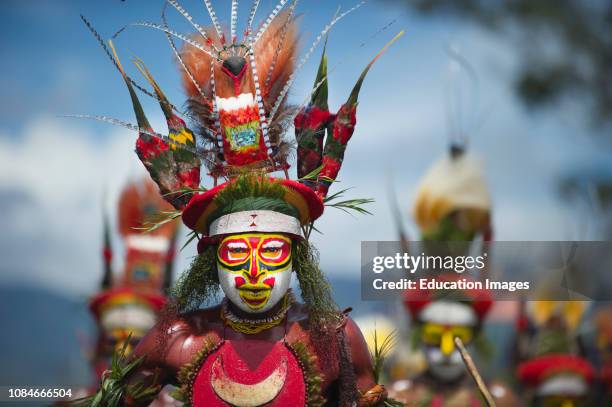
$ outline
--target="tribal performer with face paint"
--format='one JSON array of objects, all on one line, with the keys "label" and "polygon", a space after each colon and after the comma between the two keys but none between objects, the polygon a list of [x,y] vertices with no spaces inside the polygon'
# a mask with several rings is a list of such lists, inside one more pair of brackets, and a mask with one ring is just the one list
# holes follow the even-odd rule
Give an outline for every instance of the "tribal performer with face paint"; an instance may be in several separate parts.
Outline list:
[{"label": "tribal performer with face paint", "polygon": [[111,264],[112,256],[109,225],[104,225],[104,244],[103,255],[105,267],[100,290],[90,301],[89,308],[97,323],[99,333],[93,365],[97,376],[109,367],[112,355],[122,347],[129,337],[126,353],[130,352],[133,348],[155,323],[159,312],[166,302],[165,294],[171,282],[175,249],[174,239],[180,225],[175,221],[167,223],[156,230],[145,234],[142,229],[147,217],[163,210],[168,210],[172,207],[161,198],[154,183],[147,178],[140,182],[130,182],[123,190],[118,201],[118,226],[125,245],[125,261],[123,273],[114,275]]},{"label": "tribal performer with face paint", "polygon": [[518,325],[522,346],[517,353],[521,362],[516,369],[517,377],[523,385],[525,405],[536,407],[584,407],[610,405],[602,399],[595,398],[595,369],[585,355],[580,329],[589,306],[587,301],[547,301],[526,301],[519,317]]},{"label": "tribal performer with face paint", "polygon": [[[334,304],[328,282],[319,268],[315,251],[308,241],[315,220],[321,216],[325,206],[340,195],[327,196],[327,191],[337,176],[356,123],[357,98],[365,75],[379,55],[366,67],[349,97],[336,114],[330,113],[327,102],[327,58],[324,50],[310,101],[305,107],[290,107],[285,101],[296,72],[335,23],[360,5],[333,17],[302,61],[294,67],[298,39],[295,12],[296,1],[283,0],[256,31],[252,25],[259,1],[253,3],[242,42],[236,37],[237,1],[233,0],[229,36],[223,32],[209,1],[205,2],[214,24],[210,29],[198,26],[176,0],[167,1],[199,31],[189,38],[171,31],[166,24],[138,23],[165,32],[181,69],[188,97],[189,114],[198,131],[190,132],[140,59],[134,62],[151,85],[160,104],[168,122],[169,136],[156,134],[147,121],[134,88],[141,88],[125,73],[111,41],[109,51],[89,23],[85,21],[125,79],[134,107],[138,126],[98,117],[139,131],[136,152],[165,197],[176,209],[168,218],[181,217],[198,243],[198,253],[189,269],[181,276],[162,320],[143,339],[127,361],[119,356],[115,367],[104,376],[100,392],[86,404],[144,406],[164,384],[178,385],[176,397],[192,407],[237,406],[380,406],[387,400],[384,387],[375,383],[370,355],[363,337],[354,322]],[[299,181],[288,180],[288,142],[282,138],[293,120],[296,136]],[[200,187],[200,164],[203,160],[214,183],[212,188]],[[297,302],[289,287],[295,274],[304,304]],[[199,306],[215,300],[221,291],[224,295],[221,304],[204,309]],[[180,50],[173,43],[176,36],[187,44]],[[267,173],[284,171],[285,178],[272,178]]]},{"label": "tribal performer with face paint", "polygon": [[[459,350],[455,344],[455,338],[459,338],[467,349],[473,350],[481,343],[482,325],[492,304],[491,294],[483,289],[466,290],[450,294],[446,292],[425,291],[421,292],[413,291],[406,295],[404,304],[411,316],[414,342],[422,353],[426,362],[425,370],[418,376],[412,379],[398,378],[399,375],[407,373],[399,367],[391,368],[391,376],[396,379],[390,387],[390,395],[409,406],[448,406],[477,407],[485,405],[473,380],[468,373]],[[497,406],[516,406],[517,401],[511,390],[501,383],[495,382],[488,386]],[[458,279],[456,275],[449,274],[438,277],[442,281],[452,281]]]},{"label": "tribal performer with face paint", "polygon": [[[113,355],[122,348],[127,356],[149,330],[155,325],[160,311],[166,302],[166,293],[172,281],[176,237],[179,225],[177,221],[171,221],[148,233],[143,231],[143,224],[149,216],[172,208],[159,194],[156,184],[148,178],[137,182],[131,182],[125,186],[119,198],[118,207],[118,228],[125,247],[125,259],[122,273],[114,273],[112,269],[112,259],[113,255],[108,220],[104,218],[104,245],[103,249],[104,269],[100,290],[89,302],[89,307],[97,326],[97,338],[91,361],[95,377],[99,378],[110,367]],[[174,406],[179,404],[164,389],[150,405],[155,407]],[[94,394],[98,389],[99,380],[91,386],[77,390],[79,395]]]},{"label": "tribal performer with face paint", "polygon": [[[410,317],[413,347],[422,354],[425,363],[421,373],[415,377],[407,368],[407,364],[400,360],[401,353],[397,352],[395,363],[391,363],[389,375],[393,381],[389,388],[389,395],[409,406],[431,406],[476,407],[485,405],[477,387],[467,370],[460,352],[455,343],[455,338],[459,338],[468,350],[473,350],[483,343],[482,328],[487,314],[493,303],[492,294],[485,289],[465,289],[456,291],[412,290],[405,292],[404,305]],[[478,161],[466,153],[464,147],[453,144],[449,150],[449,155],[433,164],[419,186],[414,209],[415,219],[421,230],[424,251],[435,251],[439,255],[451,254],[445,252],[451,245],[454,256],[461,250],[474,250],[479,242],[488,242],[492,236],[490,221],[490,201],[485,179]],[[517,400],[509,388],[499,383],[491,383],[489,389],[497,406],[517,406]],[[472,280],[469,276],[452,272],[435,271],[427,277],[442,281]]]}]

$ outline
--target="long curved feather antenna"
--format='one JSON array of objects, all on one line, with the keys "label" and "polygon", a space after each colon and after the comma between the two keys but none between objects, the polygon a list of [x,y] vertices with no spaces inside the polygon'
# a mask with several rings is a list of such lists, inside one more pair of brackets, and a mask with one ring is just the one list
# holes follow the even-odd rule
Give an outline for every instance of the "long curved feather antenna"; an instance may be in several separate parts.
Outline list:
[{"label": "long curved feather antenna", "polygon": [[[187,126],[184,121],[180,118],[170,109],[163,103],[159,103],[166,119],[170,138],[180,143],[195,147],[196,140],[194,134]],[[165,101],[167,98],[143,61],[136,57],[133,61],[137,68],[149,82],[160,99]]]},{"label": "long curved feather antenna", "polygon": [[289,0],[280,0],[280,1],[267,18],[264,23],[260,28],[252,42],[253,45],[256,44],[263,34],[267,29],[271,23],[280,12],[285,5]]},{"label": "long curved feather antenna", "polygon": [[[207,42],[211,46],[212,46],[217,53],[219,52],[219,49],[215,46],[213,42],[208,36],[206,32],[203,27],[196,23],[191,15],[175,0],[167,0],[167,2],[173,6],[185,19],[189,21],[189,22],[199,33]],[[167,29],[169,24],[165,23]]]},{"label": "long curved feather antenna", "polygon": [[343,163],[346,149],[349,142],[354,132],[359,91],[367,74],[373,65],[387,49],[392,44],[400,38],[405,32],[401,31],[392,40],[388,42],[370,62],[362,72],[359,78],[347,100],[340,108],[333,119],[333,129],[326,139],[323,154],[323,167],[319,173],[317,180],[318,182],[316,192],[319,196],[324,197],[327,195],[330,185],[336,180]]},{"label": "long curved feather antenna", "polygon": [[257,9],[260,3],[260,0],[254,0],[250,11],[248,19],[246,32],[245,35],[247,36],[251,36],[252,32],[252,28]]},{"label": "long curved feather antenna", "polygon": [[[476,123],[476,114],[470,114],[462,111],[460,77],[458,76],[454,78],[452,76],[448,87],[448,93],[455,93],[455,98],[449,97],[447,101],[447,115],[451,118],[453,110],[456,113],[454,121],[449,118],[450,128],[449,140],[450,144],[467,145],[469,141],[468,134],[473,132],[475,128],[474,123]],[[451,60],[459,65],[460,68],[466,72],[469,78],[471,87],[471,98],[472,109],[467,108],[468,111],[478,107],[479,83],[477,72],[469,61],[460,51],[449,45],[447,45],[447,52]],[[454,102],[457,102],[457,106],[453,109]],[[451,125],[456,121],[456,126]]]},{"label": "long curved feather antenna", "polygon": [[231,22],[230,26],[231,40],[232,44],[235,44],[237,40],[236,27],[237,29],[238,7],[238,0],[232,0],[231,7]]},{"label": "long curved feather antenna", "polygon": [[[327,69],[327,75],[322,77],[320,81],[316,83],[311,92],[305,97],[301,103],[296,105],[298,107],[289,115],[289,121],[293,121],[301,109],[305,107],[309,102],[312,97],[318,90],[327,80],[336,69],[342,64],[346,62],[345,58],[341,58],[341,60],[337,62],[332,67]],[[370,39],[374,38],[383,32],[396,23],[399,19],[395,18],[372,34],[369,38]],[[365,41],[360,44],[360,48],[364,47],[367,43]]]},{"label": "long curved feather antenna", "polygon": [[210,16],[214,27],[217,32],[218,36],[224,44],[224,37],[222,29],[210,0],[204,0],[205,5]]},{"label": "long curved feather antenna", "polygon": [[177,143],[168,136],[150,130],[142,129],[138,125],[114,118],[102,115],[87,115],[75,114],[73,115],[61,115],[60,117],[94,120],[111,124],[112,125],[124,128],[139,133],[143,133],[147,135],[161,140],[177,148],[185,150],[197,155],[200,158],[210,161],[210,160],[207,156],[208,151],[202,151],[199,149],[192,148],[184,144]]},{"label": "long curved feather antenna", "polygon": [[[118,64],[102,38],[89,21],[82,15],[80,15],[81,20],[82,20],[90,31],[94,36],[103,50],[116,68],[121,72]],[[159,101],[156,95],[150,92],[127,75],[124,75],[131,84],[133,86],[146,95],[150,97],[154,98]],[[170,103],[170,107],[179,114],[186,115],[173,105]],[[113,37],[114,37],[118,34],[116,33]],[[121,32],[122,30],[118,31]]]},{"label": "long curved feather antenna", "polygon": [[279,41],[276,49],[266,77],[265,84],[265,88],[269,90],[269,87],[272,75],[277,63],[279,55],[281,51],[284,44],[289,25],[293,17],[296,6],[297,6],[298,0],[293,0],[288,13],[287,18],[282,28]]},{"label": "long curved feather antenna", "polygon": [[366,67],[361,74],[350,95],[346,103],[348,105],[355,105],[357,102],[359,93],[364,80],[367,74],[373,65],[390,46],[405,34],[405,30],[402,30],[380,50],[376,56],[372,59]]},{"label": "long curved feather antenna", "polygon": [[[206,96],[203,91],[199,84],[195,79],[192,73],[187,66],[181,56],[170,34],[166,32],[165,34],[168,40],[170,46],[175,56],[179,62],[181,66],[200,95],[202,99],[206,99]],[[168,28],[168,26],[165,14],[165,6],[162,11],[162,15],[161,17],[165,28]]]},{"label": "long curved feather antenna", "polygon": [[[151,73],[144,63],[140,58],[136,57],[133,62],[137,68],[145,78],[151,85],[158,96],[163,102],[167,102],[167,98],[157,83],[154,79]],[[168,119],[173,116],[173,112],[168,108],[166,103],[160,103],[160,105],[166,118]]]},{"label": "long curved feather antenna", "polygon": [[152,131],[152,128],[145,114],[141,104],[134,90],[129,81],[120,61],[114,46],[112,40],[109,40],[109,46],[117,63],[118,68],[120,72],[123,77],[128,89],[133,106],[134,111],[136,116],[139,127],[144,130]]},{"label": "long curved feather antenna", "polygon": [[122,127],[135,132],[141,132],[153,137],[156,137],[168,142],[174,142],[167,137],[163,135],[146,129],[141,129],[138,125],[114,118],[102,115],[92,115],[73,114],[69,115],[62,115],[61,117],[75,118],[82,119],[87,119],[99,121],[111,124],[117,126]]},{"label": "long curved feather antenna", "polygon": [[273,120],[277,111],[292,85],[295,79],[296,75],[308,60],[322,39],[331,29],[335,24],[347,15],[356,10],[366,3],[366,0],[364,0],[341,14],[334,17],[324,28],[316,38],[306,54],[303,57],[296,68],[290,76],[274,104],[269,116],[269,120]]},{"label": "long curved feather antenna", "polygon": [[111,39],[114,40],[127,29],[128,26],[127,25],[122,27],[113,34],[113,36],[111,36]]},{"label": "long curved feather antenna", "polygon": [[184,35],[181,34],[154,23],[148,22],[137,22],[129,25],[136,26],[140,26],[154,29],[162,31],[175,37],[180,39],[185,42],[194,47],[205,53],[215,60],[220,61],[219,57],[214,55],[211,51],[205,48],[199,43],[190,39]]},{"label": "long curved feather antenna", "polygon": [[[190,148],[176,143],[167,136],[153,131],[142,128],[135,124],[131,123],[118,119],[103,115],[87,115],[75,114],[73,115],[62,115],[61,117],[95,120],[111,124],[112,125],[125,128],[132,131],[139,133],[143,133],[148,135],[162,140],[168,143],[177,145],[176,147],[188,150]],[[189,150],[192,152],[196,152]]]},{"label": "long curved feather antenna", "polygon": [[[313,96],[319,89],[320,87],[324,85],[330,75],[346,60],[342,59],[330,68],[327,69],[327,75],[323,76],[321,80],[317,82],[310,93],[309,92],[300,104],[296,104],[296,108],[288,115],[288,120],[292,122],[299,113],[301,109],[305,107],[309,102]],[[374,38],[381,33],[385,31],[390,27],[398,21],[396,17],[369,37]],[[366,45],[366,42],[363,42],[360,46],[360,48]]]}]

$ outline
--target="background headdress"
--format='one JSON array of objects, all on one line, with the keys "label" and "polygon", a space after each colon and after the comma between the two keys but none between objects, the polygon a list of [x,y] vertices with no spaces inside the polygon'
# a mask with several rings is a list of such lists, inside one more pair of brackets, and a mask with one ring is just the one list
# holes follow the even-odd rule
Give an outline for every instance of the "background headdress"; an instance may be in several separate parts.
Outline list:
[{"label": "background headdress", "polygon": [[[519,335],[523,336],[523,353],[518,356],[523,358],[517,369],[517,376],[526,385],[534,390],[535,395],[546,396],[568,395],[573,396],[585,396],[589,394],[591,384],[595,375],[593,367],[587,359],[583,357],[583,347],[578,333],[580,324],[588,307],[588,303],[583,301],[529,301],[518,318],[524,319],[527,327],[523,326],[523,332],[519,331]],[[531,332],[527,332],[525,328],[529,328]]]},{"label": "background headdress", "polygon": [[535,394],[541,396],[555,396],[559,395],[580,396],[585,396],[589,394],[591,384],[595,375],[593,366],[584,358],[570,353],[555,353],[535,357],[519,365],[517,372],[519,379],[526,385],[535,389]]},{"label": "background headdress", "polygon": [[477,234],[481,233],[485,235],[485,239],[490,240],[490,218],[491,206],[489,194],[481,162],[473,156],[463,152],[455,154],[451,154],[435,162],[430,168],[418,187],[414,207],[414,217],[426,239],[437,235],[452,235],[452,233],[443,233],[443,229],[453,227],[447,224],[449,216],[456,215],[462,217],[458,221],[459,228],[464,236],[470,239]]},{"label": "background headdress", "polygon": [[172,282],[172,273],[175,249],[175,241],[179,226],[177,221],[167,222],[149,233],[145,233],[145,223],[148,216],[173,209],[159,194],[157,186],[149,178],[137,182],[131,182],[126,185],[120,195],[117,207],[118,211],[117,228],[125,246],[125,257],[122,273],[113,273],[112,260],[111,230],[107,216],[104,217],[104,240],[103,248],[104,272],[99,291],[89,300],[89,308],[96,322],[98,331],[95,351],[92,362],[98,376],[109,367],[108,363],[113,351],[120,347],[130,337],[129,349],[156,323],[159,315],[167,300],[166,293]]},{"label": "background headdress", "polygon": [[125,245],[125,259],[123,273],[114,276],[111,265],[112,253],[110,238],[110,229],[106,216],[104,224],[104,244],[103,253],[105,269],[101,284],[101,291],[90,300],[90,310],[99,322],[104,311],[114,307],[132,303],[146,307],[156,312],[160,310],[166,300],[164,295],[172,279],[172,265],[175,250],[174,241],[179,226],[176,221],[166,223],[150,233],[145,233],[144,225],[148,217],[161,211],[172,209],[170,205],[161,198],[154,183],[146,179],[139,182],[131,182],[125,186],[120,196],[118,204],[118,229]]},{"label": "background headdress", "polygon": [[[477,118],[478,82],[476,71],[467,59],[450,46],[447,50],[450,60],[450,80],[448,84],[447,115],[447,124],[449,128],[449,140],[447,154],[432,164],[418,187],[413,211],[415,219],[422,233],[422,238],[428,240],[471,240],[480,235],[486,241],[492,240],[491,212],[490,198],[482,161],[468,151],[469,139],[482,123],[482,119]],[[466,88],[471,90],[467,95],[463,95],[464,86],[459,86],[467,79]],[[473,114],[466,114],[466,105]]]}]

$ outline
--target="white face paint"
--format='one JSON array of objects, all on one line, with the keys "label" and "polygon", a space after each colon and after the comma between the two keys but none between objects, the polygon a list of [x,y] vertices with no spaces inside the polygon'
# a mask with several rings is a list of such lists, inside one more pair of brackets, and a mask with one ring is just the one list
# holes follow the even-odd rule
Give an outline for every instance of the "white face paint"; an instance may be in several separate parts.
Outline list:
[{"label": "white face paint", "polygon": [[227,298],[240,309],[249,313],[263,313],[275,306],[285,295],[290,287],[292,274],[291,239],[281,234],[253,233],[230,235],[224,238],[219,245],[217,252],[217,267],[220,284]]},{"label": "white face paint", "polygon": [[125,305],[112,308],[102,314],[100,322],[104,329],[110,331],[117,329],[123,329],[144,331],[145,332],[153,327],[156,321],[156,316],[153,310],[137,305]]},{"label": "white face paint", "polygon": [[459,351],[455,349],[450,355],[444,355],[439,347],[430,346],[426,346],[424,350],[425,355],[428,365],[428,370],[431,375],[443,382],[449,383],[460,379],[465,372],[465,368],[460,355]]},{"label": "white face paint", "polygon": [[459,337],[468,348],[474,334],[473,330],[478,320],[476,314],[470,306],[456,302],[440,300],[429,303],[425,306],[419,315],[423,325],[422,340],[424,354],[428,364],[428,372],[434,377],[442,382],[449,383],[460,380],[466,371],[460,353],[455,347],[454,338]]}]

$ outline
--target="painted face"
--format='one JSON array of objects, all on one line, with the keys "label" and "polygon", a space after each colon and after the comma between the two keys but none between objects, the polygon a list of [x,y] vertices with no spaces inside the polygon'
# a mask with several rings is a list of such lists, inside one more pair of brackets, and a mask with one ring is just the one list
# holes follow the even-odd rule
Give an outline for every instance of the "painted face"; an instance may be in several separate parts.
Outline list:
[{"label": "painted face", "polygon": [[290,286],[292,270],[291,248],[292,244],[291,239],[281,234],[254,233],[227,236],[222,240],[218,248],[217,255],[218,276],[222,289],[229,300],[243,311],[251,313],[259,313],[267,311],[275,305],[283,298]]},{"label": "painted face", "polygon": [[457,380],[464,374],[465,370],[459,351],[455,348],[454,337],[458,337],[463,341],[466,346],[469,346],[473,337],[473,328],[465,326],[451,326],[434,323],[425,323],[422,328],[421,340],[424,346],[424,351],[428,366],[429,372],[435,377],[444,382],[452,382]]},{"label": "painted face", "polygon": [[121,304],[113,307],[106,310],[101,317],[101,324],[104,334],[104,347],[105,351],[109,356],[122,348],[126,340],[130,337],[130,341],[126,349],[126,354],[129,354],[133,348],[155,324],[156,318],[155,311],[135,303],[133,304]]}]

